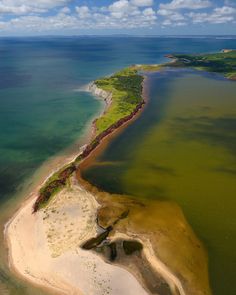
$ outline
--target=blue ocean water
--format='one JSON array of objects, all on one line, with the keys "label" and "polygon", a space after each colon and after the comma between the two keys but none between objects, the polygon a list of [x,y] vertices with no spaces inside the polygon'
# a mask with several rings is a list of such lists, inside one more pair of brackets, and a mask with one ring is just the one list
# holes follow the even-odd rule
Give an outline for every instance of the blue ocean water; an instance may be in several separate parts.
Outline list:
[{"label": "blue ocean water", "polygon": [[[21,184],[33,174],[46,160],[62,151],[82,138],[86,126],[98,112],[101,107],[101,103],[86,92],[78,91],[82,86],[99,77],[110,74],[130,64],[151,63],[159,63],[167,60],[164,55],[170,53],[190,53],[215,52],[225,48],[236,48],[236,38],[207,37],[192,38],[122,37],[43,37],[39,38],[0,38],[0,216],[3,215],[4,203],[10,200],[16,200]],[[13,277],[9,276],[6,265],[0,268],[0,282],[9,294],[32,294],[22,287],[24,291],[19,291],[19,285]],[[2,233],[5,220],[0,218],[1,224],[0,228]],[[1,245],[0,250],[3,250],[2,234],[0,239]]]}]

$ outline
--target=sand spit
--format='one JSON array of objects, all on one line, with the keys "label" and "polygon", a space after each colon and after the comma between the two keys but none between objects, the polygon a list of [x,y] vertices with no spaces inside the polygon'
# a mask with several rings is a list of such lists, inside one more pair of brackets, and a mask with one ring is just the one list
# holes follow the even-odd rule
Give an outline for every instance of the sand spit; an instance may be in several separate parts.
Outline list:
[{"label": "sand spit", "polygon": [[[39,195],[35,193],[26,204],[23,204],[20,210],[15,215],[6,227],[6,235],[9,247],[9,254],[10,266],[22,277],[35,284],[52,290],[57,294],[67,294],[106,295],[110,294],[117,295],[136,295],[149,294],[139,282],[137,274],[124,266],[116,265],[108,263],[100,256],[92,251],[81,250],[81,246],[84,242],[97,235],[101,229],[97,225],[97,216],[99,205],[93,195],[79,186],[75,178],[71,178],[70,183],[59,193],[50,202],[44,209],[40,210],[36,213],[32,215],[32,209]],[[150,241],[139,235],[129,233],[126,238],[135,238],[140,239],[144,246],[144,255],[154,270],[162,276],[170,287],[173,294],[184,295],[188,294],[183,287],[183,282],[159,260],[153,250],[153,246]],[[90,89],[94,94],[103,98],[108,106],[111,98],[108,93],[97,93],[100,91],[97,87],[89,85],[95,89]],[[124,231],[118,229],[118,234]],[[108,100],[104,97],[107,96]]]},{"label": "sand spit", "polygon": [[33,196],[16,214],[6,227],[6,232],[9,248],[9,254],[10,266],[22,277],[37,285],[48,288],[58,294],[75,294],[98,295],[111,294],[143,295],[147,293],[132,274],[120,267],[106,263],[102,258],[90,251],[85,251],[80,248],[81,244],[86,240],[96,235],[99,230],[96,221],[96,213],[99,205],[91,194],[82,189],[77,184],[73,183],[58,194],[47,207],[36,214],[32,214],[32,207],[37,196]]}]

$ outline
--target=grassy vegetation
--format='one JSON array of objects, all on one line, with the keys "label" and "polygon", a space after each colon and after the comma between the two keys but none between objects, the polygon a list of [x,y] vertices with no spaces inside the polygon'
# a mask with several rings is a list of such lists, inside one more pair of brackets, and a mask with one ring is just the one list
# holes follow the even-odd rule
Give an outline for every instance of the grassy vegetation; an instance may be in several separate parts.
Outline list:
[{"label": "grassy vegetation", "polygon": [[112,93],[112,103],[107,112],[103,116],[96,120],[95,124],[97,129],[97,134],[101,133],[113,124],[122,118],[128,115],[134,110],[138,103],[142,101],[142,86],[143,76],[139,75],[136,68],[131,67],[123,70],[107,78],[101,79],[95,81],[96,86],[104,90]]},{"label": "grassy vegetation", "polygon": [[222,74],[226,77],[230,79],[236,79],[236,51],[230,51],[230,52],[210,54],[193,55],[181,54],[177,54],[172,56],[177,59],[176,63],[172,64],[172,66],[176,66],[193,67],[200,70],[205,70],[205,71],[221,73]]},{"label": "grassy vegetation", "polygon": [[159,64],[151,64],[147,65],[143,64],[145,65],[140,65],[136,66],[137,69],[141,71],[154,72],[161,70],[164,66],[165,65]]},{"label": "grassy vegetation", "polygon": [[34,212],[35,212],[45,207],[54,195],[64,188],[67,183],[69,178],[76,168],[73,162],[63,167],[58,171],[53,174],[40,189],[38,198],[34,205]]}]

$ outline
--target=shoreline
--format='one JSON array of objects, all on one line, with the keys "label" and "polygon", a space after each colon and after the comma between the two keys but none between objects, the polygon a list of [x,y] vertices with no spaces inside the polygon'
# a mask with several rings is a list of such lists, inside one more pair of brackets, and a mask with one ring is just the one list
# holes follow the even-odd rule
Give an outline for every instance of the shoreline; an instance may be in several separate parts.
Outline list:
[{"label": "shoreline", "polygon": [[[81,163],[88,158],[93,151],[99,147],[101,142],[111,134],[130,121],[138,115],[141,111],[145,105],[144,89],[145,81],[145,75],[137,75],[142,78],[141,85],[141,94],[140,101],[136,103],[136,104],[130,112],[130,113],[118,119],[113,123],[112,123],[106,128],[101,131],[97,134],[98,128],[96,125],[97,121],[102,118],[107,114],[108,110],[112,104],[114,92],[105,90],[97,86],[94,81],[87,85],[86,88],[91,91],[94,96],[102,98],[105,102],[105,108],[103,113],[97,118],[93,120],[92,129],[92,135],[89,142],[85,146],[81,153],[76,157],[74,161],[69,163],[63,167],[53,174],[53,176],[48,178],[48,182],[43,185],[39,191],[38,197],[34,205],[33,210],[34,213],[44,206],[50,199],[55,194],[59,191],[65,186],[68,179],[78,168]],[[139,71],[135,68],[136,75]]]},{"label": "shoreline", "polygon": [[[9,264],[10,270],[15,272],[18,277],[52,294],[95,294],[94,292],[90,293],[81,292],[78,288],[65,281],[63,282],[63,276],[52,276],[56,270],[54,268],[50,278],[51,279],[47,279],[48,268],[46,266],[46,276],[41,275],[37,276],[29,270],[30,271],[26,271],[30,265],[25,264],[24,260],[26,254],[26,262],[32,255],[35,265],[34,267],[41,269],[47,264],[46,260],[53,259],[57,260],[57,257],[50,257],[51,253],[49,255],[45,250],[40,247],[37,251],[30,249],[39,243],[39,240],[35,242],[36,237],[33,235],[39,235],[42,239],[42,232],[38,231],[44,227],[43,222],[42,211],[36,215],[31,213],[32,206],[38,195],[32,195],[29,199],[24,202],[21,207],[6,225],[5,232],[6,238],[9,248]],[[76,261],[78,252],[83,252],[83,256],[90,260],[96,260],[97,265],[101,267],[105,271],[107,266],[109,268],[109,272],[105,274],[104,279],[113,271],[123,274],[125,282],[127,275],[129,283],[132,283],[137,290],[137,294],[147,295],[132,273],[125,271],[122,267],[118,267],[107,263],[96,254],[80,249],[77,246],[72,250],[77,252],[75,255],[68,249],[59,256],[59,259],[64,256],[69,256],[78,263],[80,261]],[[94,222],[93,228],[97,228],[96,217],[96,212],[99,205],[98,204],[95,197],[91,194],[86,192],[79,184],[75,184],[78,190],[82,192],[80,196],[84,196],[83,203],[89,202],[94,204],[94,211],[92,215]],[[79,241],[81,243],[94,235],[98,231],[93,231],[88,234],[86,230],[86,237]],[[30,243],[27,238],[30,233],[33,242],[33,246],[26,244]],[[44,253],[38,260],[36,255],[39,251]],[[91,267],[89,272],[93,278],[95,274],[94,271]],[[39,261],[44,259],[43,265],[39,265]],[[15,257],[11,254],[15,249]],[[63,269],[64,264],[59,267]],[[121,294],[115,292],[111,294]],[[90,276],[86,279],[91,280]],[[44,242],[42,243],[45,245],[48,243]],[[79,274],[82,275],[81,269]],[[77,198],[77,194],[73,196]],[[132,295],[130,292],[126,294]],[[18,251],[18,257],[16,252],[16,251]],[[82,206],[82,203],[78,205]],[[60,195],[63,191],[59,193]],[[65,263],[65,258],[63,262]]]},{"label": "shoreline", "polygon": [[[10,269],[11,269],[19,275],[28,281],[30,277],[24,276],[21,272],[17,270],[16,266],[14,264],[14,258],[13,258],[11,250],[12,246],[9,235],[9,229],[14,222],[17,217],[21,214],[21,212],[25,210],[25,208],[29,206],[29,204],[33,204],[37,199],[37,197],[38,187],[29,195],[29,197],[23,203],[20,208],[14,215],[7,223],[5,226],[5,235],[7,243],[9,247],[8,251],[9,253],[9,257]],[[145,104],[141,107],[141,111],[139,108],[137,111],[132,117],[113,130],[101,139],[101,143],[105,141],[109,140],[109,137],[112,136],[124,128],[128,124],[135,120],[144,108]],[[98,149],[103,145],[99,143],[98,146],[93,149],[81,162],[82,166],[84,161],[85,162],[90,159],[90,155],[91,157],[94,151]],[[38,186],[40,187],[42,187],[58,169],[56,169]],[[83,150],[70,161],[65,163],[65,165],[67,164],[74,163],[72,162],[81,155],[84,151],[85,150]],[[38,285],[42,288],[42,284],[37,284],[37,282],[31,280],[31,283]],[[171,275],[173,275],[172,279],[176,278],[177,281],[173,282],[177,286],[178,278],[174,276],[174,274]],[[93,135],[95,131],[94,126],[94,122],[93,120],[92,129],[91,127]],[[106,104],[104,112],[105,113],[109,107],[109,106],[110,105]],[[49,289],[53,289],[53,287],[49,285],[49,286],[44,287],[50,291]],[[147,84],[146,77],[144,76],[145,78],[143,82],[143,86],[146,82]],[[60,292],[56,287],[54,291]],[[181,295],[185,295],[185,293],[184,292],[180,292]],[[143,99],[146,101],[144,96]],[[122,270],[124,267],[121,266]],[[144,85],[143,89],[146,87]],[[89,143],[85,146],[87,147]],[[96,199],[96,196],[93,197]],[[171,273],[170,270],[169,273]],[[66,293],[61,293],[64,294]],[[78,294],[80,293],[75,293]]]},{"label": "shoreline", "polygon": [[[122,239],[131,241],[135,239],[135,240],[140,242],[143,246],[143,250],[144,256],[146,259],[157,273],[161,275],[168,284],[169,285],[172,292],[177,295],[186,295],[186,293],[183,288],[180,279],[172,273],[170,269],[156,256],[153,250],[152,246],[151,241],[147,239],[143,239],[138,236],[135,235],[135,233],[130,233],[130,232],[126,234],[122,233],[117,233],[113,236],[113,240]],[[122,267],[127,268],[128,271],[130,269],[119,263],[116,264]],[[178,293],[175,292],[177,291]]]},{"label": "shoreline", "polygon": [[[46,289],[50,294],[53,290],[58,292],[55,294],[60,294],[60,290],[60,289],[52,287],[51,285],[47,286],[41,284],[36,281],[31,279],[19,271],[14,263],[14,259],[12,255],[11,248],[12,248],[11,241],[9,234],[9,229],[12,224],[17,217],[26,207],[35,203],[38,197],[38,192],[41,187],[46,184],[49,179],[62,168],[66,165],[74,162],[78,156],[82,154],[84,149],[89,143],[94,136],[95,132],[94,121],[96,120],[97,116],[91,122],[87,124],[91,126],[87,138],[89,138],[86,144],[79,148],[84,148],[78,153],[74,152],[71,156],[67,157],[59,164],[57,168],[53,170],[48,174],[46,178],[44,177],[42,181],[40,181],[36,188],[31,192],[29,194],[11,218],[7,222],[4,226],[4,238],[6,245],[7,243],[8,257],[9,267],[11,271],[14,271],[16,275],[25,281],[29,281],[32,284],[37,286],[41,289]],[[106,112],[109,106],[102,96],[102,98],[105,102],[105,107],[103,111],[100,111],[100,116]],[[89,89],[93,82],[86,86],[86,91],[90,91],[94,96],[101,98]],[[66,293],[61,293],[62,295]]]}]

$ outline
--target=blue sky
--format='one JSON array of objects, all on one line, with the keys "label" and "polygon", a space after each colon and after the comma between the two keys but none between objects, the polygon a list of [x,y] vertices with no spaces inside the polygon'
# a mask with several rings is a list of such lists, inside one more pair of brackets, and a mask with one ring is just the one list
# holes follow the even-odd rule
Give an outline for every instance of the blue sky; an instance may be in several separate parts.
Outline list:
[{"label": "blue sky", "polygon": [[98,34],[96,35],[119,34],[148,35],[208,35],[212,34],[219,35],[236,34],[236,0],[115,0],[27,0],[0,0],[0,36],[15,35],[71,35]]}]

